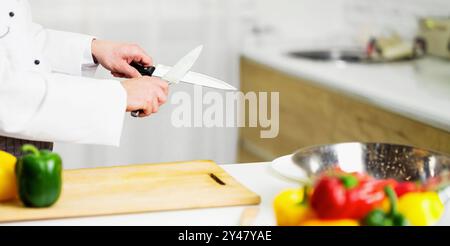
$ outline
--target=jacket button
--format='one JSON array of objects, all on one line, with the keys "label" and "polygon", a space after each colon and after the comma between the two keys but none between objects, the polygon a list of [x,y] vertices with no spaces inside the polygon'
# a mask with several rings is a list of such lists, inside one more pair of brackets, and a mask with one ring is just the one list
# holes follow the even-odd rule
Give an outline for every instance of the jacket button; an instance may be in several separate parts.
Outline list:
[{"label": "jacket button", "polygon": [[13,12],[9,12],[9,16],[12,17],[16,16],[15,15],[15,13]]},{"label": "jacket button", "polygon": [[39,65],[40,63],[40,61],[39,60],[35,60],[34,63],[35,65]]}]

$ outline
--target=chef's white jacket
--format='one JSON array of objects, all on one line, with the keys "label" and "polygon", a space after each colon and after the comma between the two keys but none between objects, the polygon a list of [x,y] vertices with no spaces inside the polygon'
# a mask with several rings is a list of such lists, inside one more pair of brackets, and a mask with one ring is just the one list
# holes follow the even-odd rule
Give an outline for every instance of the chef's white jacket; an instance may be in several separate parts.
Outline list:
[{"label": "chef's white jacket", "polygon": [[29,5],[26,0],[1,0],[0,9],[0,135],[10,137],[33,140],[46,141],[55,141],[92,144],[119,145],[126,105],[126,93],[119,81],[111,80],[103,80],[86,77],[94,74],[96,68],[91,53],[91,44],[93,37],[85,35],[46,29],[32,22]]}]

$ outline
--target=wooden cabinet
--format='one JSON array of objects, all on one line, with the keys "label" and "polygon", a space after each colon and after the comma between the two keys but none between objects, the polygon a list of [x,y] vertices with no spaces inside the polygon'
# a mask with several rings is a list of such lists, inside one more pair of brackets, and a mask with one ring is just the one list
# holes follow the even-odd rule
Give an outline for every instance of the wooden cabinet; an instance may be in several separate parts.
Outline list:
[{"label": "wooden cabinet", "polygon": [[278,91],[280,100],[280,116],[279,135],[272,139],[260,139],[260,128],[245,127],[240,129],[239,137],[240,141],[238,161],[242,162],[271,160],[279,156],[289,154],[300,148],[313,145],[342,142],[358,141],[365,142],[387,142],[412,145],[442,152],[450,153],[450,133],[388,111],[314,83],[281,72],[246,58],[241,58],[241,88],[243,92]]}]

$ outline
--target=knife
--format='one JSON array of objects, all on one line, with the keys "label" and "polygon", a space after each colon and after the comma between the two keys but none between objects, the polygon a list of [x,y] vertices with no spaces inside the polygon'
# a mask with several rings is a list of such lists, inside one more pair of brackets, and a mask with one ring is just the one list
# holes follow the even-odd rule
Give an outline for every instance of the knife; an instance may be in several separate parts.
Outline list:
[{"label": "knife", "polygon": [[[146,76],[152,76],[159,77],[168,82],[169,85],[174,84],[181,82],[197,85],[213,88],[225,90],[236,90],[236,88],[222,81],[203,74],[192,72],[188,72],[195,62],[199,56],[202,50],[202,46],[199,46],[190,52],[178,61],[175,66],[171,67],[163,65],[145,67],[133,61],[130,65],[136,69],[141,75]],[[130,114],[134,117],[138,117],[142,110],[134,111]]]}]

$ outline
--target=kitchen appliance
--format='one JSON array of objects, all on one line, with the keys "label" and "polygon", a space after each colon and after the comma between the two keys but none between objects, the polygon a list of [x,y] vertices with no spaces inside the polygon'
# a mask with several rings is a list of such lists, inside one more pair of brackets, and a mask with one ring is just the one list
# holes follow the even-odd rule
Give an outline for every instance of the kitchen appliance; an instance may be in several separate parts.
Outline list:
[{"label": "kitchen appliance", "polygon": [[[450,155],[445,154],[411,146],[385,143],[365,143],[354,142],[350,143],[344,143],[315,146],[301,149],[291,155],[281,157],[273,161],[271,167],[277,174],[295,181],[305,183],[309,183],[319,174],[325,170],[330,170],[337,167],[347,172],[357,172],[366,173],[376,178],[393,178],[397,180],[417,181],[425,185],[438,184],[444,187],[450,184]],[[445,188],[441,194],[444,200],[448,201],[450,197],[450,190]]]},{"label": "kitchen appliance", "polygon": [[422,40],[425,44],[427,54],[439,57],[450,59],[450,17],[427,17],[419,20],[419,29],[418,38]]},{"label": "kitchen appliance", "polygon": [[[236,88],[230,85],[225,82],[219,80],[205,75],[189,71],[194,64],[198,58],[202,50],[202,46],[199,46],[190,52],[182,58],[172,67],[161,65],[145,67],[137,63],[133,62],[129,64],[139,71],[141,75],[148,76],[152,76],[159,77],[166,81],[170,84],[176,84],[181,82],[213,88],[225,90],[236,90]],[[142,111],[133,111],[131,115],[137,118]]]},{"label": "kitchen appliance", "polygon": [[64,218],[73,217],[107,215],[144,212],[167,210],[189,209],[200,208],[260,204],[260,197],[239,183],[216,164],[211,161],[191,161],[186,162],[134,165],[89,169],[67,170],[63,171],[63,191],[59,200],[52,207],[35,209],[22,206],[18,200],[7,203],[0,203],[0,222],[7,222],[29,220]]}]

